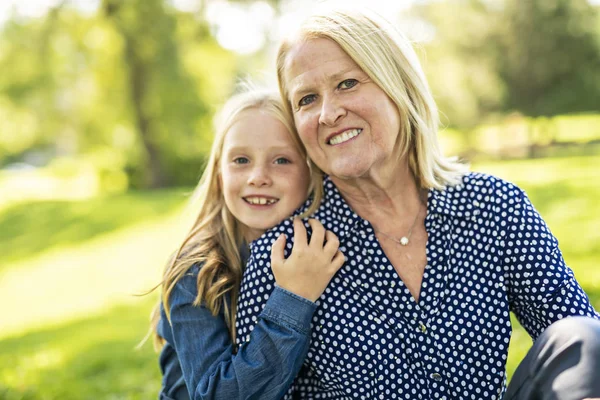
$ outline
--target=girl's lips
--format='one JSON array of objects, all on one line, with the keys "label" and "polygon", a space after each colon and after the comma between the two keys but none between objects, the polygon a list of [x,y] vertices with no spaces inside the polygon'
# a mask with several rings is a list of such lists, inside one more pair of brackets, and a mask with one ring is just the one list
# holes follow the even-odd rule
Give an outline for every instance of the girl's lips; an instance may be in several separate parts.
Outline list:
[{"label": "girl's lips", "polygon": [[246,196],[242,198],[246,203],[252,206],[259,206],[263,207],[266,206],[270,206],[277,203],[279,200],[278,198],[267,196]]}]

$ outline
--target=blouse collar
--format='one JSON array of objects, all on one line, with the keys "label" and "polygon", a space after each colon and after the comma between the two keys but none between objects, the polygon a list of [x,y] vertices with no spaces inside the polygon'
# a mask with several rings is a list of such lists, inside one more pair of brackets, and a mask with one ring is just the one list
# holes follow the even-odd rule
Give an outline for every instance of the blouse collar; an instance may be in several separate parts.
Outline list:
[{"label": "blouse collar", "polygon": [[[453,186],[448,186],[442,190],[436,189],[430,189],[428,193],[428,200],[427,207],[428,215],[438,215],[469,219],[480,214],[483,204],[485,200],[476,198],[477,192],[470,190],[466,190],[470,184],[482,184],[483,180],[472,180],[472,174],[466,174],[460,184]],[[356,214],[344,199],[338,189],[332,181],[329,176],[324,176],[324,204],[331,216],[335,218],[341,231],[347,231],[363,220]]]}]

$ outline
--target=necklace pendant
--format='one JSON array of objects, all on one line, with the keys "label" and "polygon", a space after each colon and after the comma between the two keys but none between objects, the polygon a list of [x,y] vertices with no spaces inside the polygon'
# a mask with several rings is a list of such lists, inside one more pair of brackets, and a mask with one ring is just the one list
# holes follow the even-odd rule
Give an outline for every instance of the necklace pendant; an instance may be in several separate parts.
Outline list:
[{"label": "necklace pendant", "polygon": [[404,246],[405,246],[409,243],[409,239],[405,236],[400,239],[400,244]]}]

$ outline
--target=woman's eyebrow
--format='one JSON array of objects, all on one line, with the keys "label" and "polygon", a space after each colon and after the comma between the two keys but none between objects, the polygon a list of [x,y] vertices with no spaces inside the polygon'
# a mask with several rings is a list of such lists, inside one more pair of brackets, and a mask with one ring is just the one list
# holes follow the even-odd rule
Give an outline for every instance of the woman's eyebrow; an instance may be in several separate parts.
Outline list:
[{"label": "woman's eyebrow", "polygon": [[[314,91],[314,84],[310,84],[303,87],[303,82],[301,82],[296,85],[291,87],[290,93],[291,97],[298,96]],[[357,66],[351,65],[346,68],[339,71],[327,77],[328,82],[335,81],[333,82],[340,80],[345,75],[350,72],[357,70],[362,71]]]}]

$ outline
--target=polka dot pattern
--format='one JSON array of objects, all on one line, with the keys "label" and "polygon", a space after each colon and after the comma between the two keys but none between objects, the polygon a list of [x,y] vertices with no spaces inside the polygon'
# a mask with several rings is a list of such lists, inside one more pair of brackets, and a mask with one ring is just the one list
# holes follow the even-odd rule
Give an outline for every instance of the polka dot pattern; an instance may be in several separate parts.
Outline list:
[{"label": "polka dot pattern", "polygon": [[[415,301],[380,247],[371,224],[354,213],[328,178],[324,181],[325,197],[315,217],[336,234],[347,261],[334,277],[319,300],[312,322],[311,342],[303,368],[285,398],[346,399],[500,399],[506,387],[505,365],[511,333],[510,310],[514,312],[534,339],[551,323],[568,315],[598,316],[562,258],[557,242],[522,190],[511,184],[488,175],[472,173],[464,177],[462,184],[442,191],[429,190],[425,225],[428,235],[426,250],[427,260],[419,302]],[[286,257],[292,248],[293,229],[291,220],[286,220],[251,244],[251,255],[245,271],[238,300],[237,329],[238,344],[246,342],[275,284],[269,264],[271,244],[281,232],[287,233]]]}]

